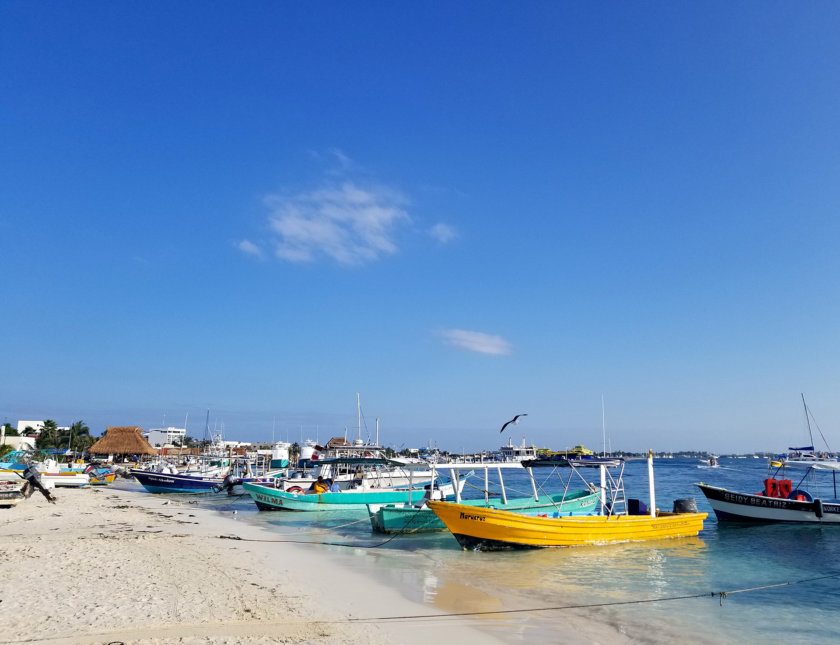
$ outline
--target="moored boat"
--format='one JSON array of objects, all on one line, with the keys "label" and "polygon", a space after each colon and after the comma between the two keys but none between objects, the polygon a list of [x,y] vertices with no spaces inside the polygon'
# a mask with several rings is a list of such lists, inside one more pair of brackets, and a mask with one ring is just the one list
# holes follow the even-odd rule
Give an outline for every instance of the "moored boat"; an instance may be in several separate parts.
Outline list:
[{"label": "moored boat", "polygon": [[[599,499],[598,495],[590,488],[551,494],[539,494],[530,468],[526,469],[531,483],[533,494],[528,497],[509,498],[502,474],[503,469],[499,464],[468,464],[472,470],[484,470],[484,494],[481,498],[465,500],[461,498],[460,491],[456,491],[456,503],[469,506],[498,508],[514,512],[590,512],[595,506]],[[425,503],[429,499],[441,499],[431,495],[416,501],[396,504],[368,504],[372,530],[383,533],[411,533],[437,531],[446,531],[446,526]],[[462,465],[443,464],[436,467],[440,470],[449,470],[453,477],[457,479]],[[490,492],[489,470],[497,471],[498,479],[492,485],[498,489],[491,498]]]},{"label": "moored boat", "polygon": [[[764,480],[764,490],[756,493],[745,493],[703,483],[696,484],[708,501],[719,521],[771,523],[793,523],[840,524],[840,500],[837,495],[836,475],[840,468],[838,462],[799,463],[788,461],[779,466],[775,472]],[[796,485],[791,479],[784,476],[787,468],[797,469],[797,465],[806,469]],[[819,473],[832,473],[831,487],[824,488],[826,494],[821,494],[818,478]]]},{"label": "moored boat", "polygon": [[[622,542],[696,536],[702,528],[706,513],[692,512],[659,512],[655,506],[652,453],[648,456],[648,465],[650,500],[650,512],[641,503],[629,504],[624,495],[623,480],[624,461],[620,459],[590,459],[578,464],[575,460],[566,460],[563,465],[575,471],[587,467],[598,467],[600,471],[602,502],[600,515],[564,515],[559,512],[548,514],[515,513],[495,508],[483,508],[437,501],[426,502],[464,548],[483,550],[590,545],[599,545]],[[607,472],[607,468],[619,468],[617,478]],[[542,460],[537,465],[549,464],[556,460]],[[675,503],[675,511],[682,507]]]},{"label": "moored boat", "polygon": [[[352,488],[330,492],[291,491],[278,488],[272,483],[244,483],[243,488],[250,495],[260,510],[311,511],[328,511],[367,510],[368,504],[383,504],[408,502],[422,498],[426,491],[438,490],[444,498],[453,497],[457,486],[459,491],[463,488],[464,479],[449,481],[435,475],[433,479],[425,481],[421,480],[415,485],[395,487],[381,486],[375,481],[361,479],[359,484]],[[389,460],[383,459],[370,459],[371,464],[387,465]],[[352,463],[358,463],[359,459],[351,459]]]}]

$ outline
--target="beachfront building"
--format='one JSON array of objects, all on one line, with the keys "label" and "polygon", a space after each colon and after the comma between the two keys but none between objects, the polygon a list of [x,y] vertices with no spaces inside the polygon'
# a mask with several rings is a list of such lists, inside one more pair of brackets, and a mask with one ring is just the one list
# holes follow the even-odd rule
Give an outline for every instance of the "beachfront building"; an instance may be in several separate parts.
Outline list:
[{"label": "beachfront building", "polygon": [[17,425],[17,430],[20,436],[38,436],[45,426],[44,420],[18,420]]},{"label": "beachfront building", "polygon": [[150,429],[148,432],[148,442],[154,447],[162,447],[166,445],[183,445],[186,437],[186,428],[167,427],[165,428]]}]

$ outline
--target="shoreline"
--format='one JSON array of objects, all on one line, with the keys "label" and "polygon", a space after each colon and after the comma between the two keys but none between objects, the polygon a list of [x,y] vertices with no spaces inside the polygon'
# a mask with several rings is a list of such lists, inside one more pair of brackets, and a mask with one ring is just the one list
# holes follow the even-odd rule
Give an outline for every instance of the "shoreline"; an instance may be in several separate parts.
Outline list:
[{"label": "shoreline", "polygon": [[[113,487],[59,489],[55,506],[39,495],[0,513],[0,563],[6,580],[0,604],[6,626],[0,636],[0,643],[97,644],[116,641],[128,644],[207,643],[419,643],[444,635],[469,642],[499,642],[483,631],[445,617],[435,609],[412,602],[376,578],[341,566],[341,557],[301,545],[271,542],[270,532],[192,503]],[[440,614],[442,619],[386,620],[376,618]],[[234,534],[244,539],[219,539]]]}]

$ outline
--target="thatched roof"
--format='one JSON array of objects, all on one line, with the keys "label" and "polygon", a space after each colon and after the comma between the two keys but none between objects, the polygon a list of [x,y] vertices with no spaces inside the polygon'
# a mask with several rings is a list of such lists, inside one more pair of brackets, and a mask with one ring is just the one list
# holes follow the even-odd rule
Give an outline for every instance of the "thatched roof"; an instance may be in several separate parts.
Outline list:
[{"label": "thatched roof", "polygon": [[334,437],[329,440],[326,445],[326,449],[327,448],[347,447],[353,445],[343,437]]},{"label": "thatched roof", "polygon": [[142,435],[142,428],[130,426],[128,427],[108,427],[104,436],[97,441],[87,451],[94,454],[144,454],[155,455],[156,451]]}]

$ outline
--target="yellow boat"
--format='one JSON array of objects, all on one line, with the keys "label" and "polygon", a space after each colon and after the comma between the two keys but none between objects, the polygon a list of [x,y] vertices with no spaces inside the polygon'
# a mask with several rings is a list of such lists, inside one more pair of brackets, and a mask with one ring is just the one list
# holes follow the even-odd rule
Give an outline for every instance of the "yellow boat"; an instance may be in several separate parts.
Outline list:
[{"label": "yellow boat", "polygon": [[706,513],[659,513],[654,517],[647,515],[579,516],[554,517],[550,516],[535,516],[489,508],[469,506],[456,503],[428,501],[427,505],[446,526],[464,548],[479,550],[493,550],[503,548],[519,548],[593,545],[692,536],[696,536],[702,528]]},{"label": "yellow boat", "polygon": [[[707,513],[698,513],[692,499],[687,508],[692,512],[661,512],[656,509],[653,481],[653,458],[649,452],[648,463],[650,512],[640,503],[628,513],[623,484],[624,459],[600,458],[580,460],[540,460],[530,463],[535,466],[569,467],[574,474],[580,468],[599,468],[601,475],[601,515],[568,515],[557,513],[538,515],[511,512],[495,508],[479,507],[439,501],[427,501],[428,506],[444,524],[464,548],[483,550],[594,545],[695,536],[702,530]],[[607,468],[620,468],[617,478],[608,473]],[[675,509],[686,506],[675,502]]]}]

